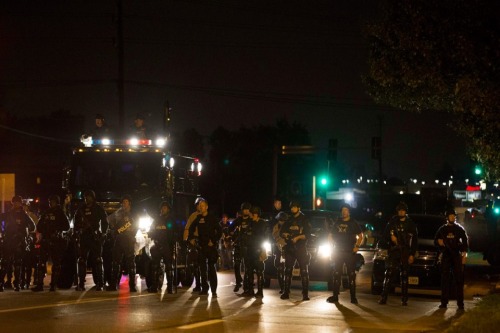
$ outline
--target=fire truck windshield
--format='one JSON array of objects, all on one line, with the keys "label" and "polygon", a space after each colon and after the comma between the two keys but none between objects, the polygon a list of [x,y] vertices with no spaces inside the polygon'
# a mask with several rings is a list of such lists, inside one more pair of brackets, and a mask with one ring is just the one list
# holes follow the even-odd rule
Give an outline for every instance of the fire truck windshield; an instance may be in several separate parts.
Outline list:
[{"label": "fire truck windshield", "polygon": [[78,188],[88,188],[93,189],[97,192],[112,192],[121,193],[137,191],[139,189],[147,189],[151,190],[159,187],[161,180],[162,163],[163,155],[159,153],[145,153],[129,154],[108,152],[95,154],[89,153],[84,153],[80,154],[73,159],[73,185]]}]

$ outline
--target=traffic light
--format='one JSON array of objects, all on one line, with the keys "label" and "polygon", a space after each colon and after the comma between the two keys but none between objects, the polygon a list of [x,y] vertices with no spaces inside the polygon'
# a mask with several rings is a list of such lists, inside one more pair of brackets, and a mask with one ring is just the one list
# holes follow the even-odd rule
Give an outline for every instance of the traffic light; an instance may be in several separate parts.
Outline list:
[{"label": "traffic light", "polygon": [[371,152],[372,159],[379,160],[381,157],[381,137],[372,137],[372,141]]},{"label": "traffic light", "polygon": [[320,180],[322,186],[326,186],[328,183],[328,179],[325,177],[321,178],[321,182]]},{"label": "traffic light", "polygon": [[481,166],[477,165],[476,164],[474,171],[475,175],[481,176],[480,175],[482,174],[482,170]]},{"label": "traffic light", "polygon": [[338,143],[337,139],[329,139],[329,144],[328,149],[327,160],[333,162],[337,160],[337,147]]}]

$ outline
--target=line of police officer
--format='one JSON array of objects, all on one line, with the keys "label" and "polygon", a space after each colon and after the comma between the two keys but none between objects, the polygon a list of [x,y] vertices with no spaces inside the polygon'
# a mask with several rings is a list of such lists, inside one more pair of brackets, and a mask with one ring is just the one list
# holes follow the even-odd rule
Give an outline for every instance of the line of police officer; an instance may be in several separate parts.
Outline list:
[{"label": "line of police officer", "polygon": [[[129,287],[131,292],[137,291],[135,279],[136,271],[135,252],[136,234],[139,229],[137,217],[132,212],[132,199],[128,196],[123,196],[120,209],[108,216],[96,202],[95,193],[89,190],[84,193],[84,203],[77,210],[74,217],[73,239],[77,249],[77,290],[84,291],[88,255],[93,254],[93,276],[97,291],[103,290],[107,281],[110,292],[118,289],[122,271],[122,263],[126,264],[129,276]],[[268,226],[261,216],[261,209],[246,202],[241,205],[241,215],[237,217],[228,229],[233,245],[234,270],[236,282],[234,292],[238,291],[243,286],[243,296],[263,297],[264,265],[267,255],[262,246],[268,238]],[[311,232],[307,218],[300,210],[300,203],[294,200],[290,204],[290,214],[281,211],[281,202],[277,200],[274,208],[278,212],[272,219],[272,236],[274,240],[274,260],[282,299],[289,299],[292,271],[297,261],[300,270],[303,300],[308,300],[309,278],[308,268],[310,257],[306,245]],[[389,249],[383,289],[379,304],[385,304],[397,271],[401,274],[402,305],[406,306],[408,302],[408,271],[417,251],[418,235],[416,225],[407,214],[408,206],[402,201],[396,208],[397,214],[388,222],[378,246]],[[196,253],[196,270],[199,274],[194,290],[206,296],[210,287],[213,298],[217,296],[217,281],[216,264],[219,256],[217,247],[222,235],[221,226],[212,214],[208,213],[208,202],[201,198],[196,201],[196,210],[189,219],[184,238]],[[49,291],[55,291],[60,276],[62,255],[69,242],[65,234],[70,228],[68,217],[63,210],[58,196],[52,194],[49,198],[49,209],[42,214],[36,229],[35,242],[38,247],[33,291],[42,291],[47,260],[51,257],[53,265]],[[14,268],[14,291],[21,290],[23,260],[28,250],[29,236],[35,229],[34,222],[23,209],[21,196],[16,196],[12,199],[13,209],[1,216],[2,225],[0,253],[0,291],[3,291],[5,276],[10,266]],[[160,215],[153,221],[149,235],[155,244],[151,247],[150,292],[160,292],[166,272],[168,293],[174,293],[174,264],[176,247],[181,238],[181,233],[170,213],[170,205],[164,201],[160,207]],[[357,304],[355,278],[356,254],[363,240],[363,235],[359,225],[350,215],[350,205],[342,205],[341,216],[330,228],[329,238],[335,249],[333,257],[333,295],[326,300],[331,303],[337,303],[343,266],[347,268],[350,289],[351,303]],[[468,247],[468,237],[463,227],[456,223],[456,212],[450,209],[446,213],[446,223],[438,231],[434,240],[441,252],[442,276],[442,294],[440,308],[447,308],[451,271],[456,280],[458,308],[463,310],[463,268]],[[103,267],[103,246],[106,241],[111,243],[112,263]],[[254,292],[254,272],[257,277],[257,293]],[[245,275],[241,277],[241,264],[245,266]]]}]

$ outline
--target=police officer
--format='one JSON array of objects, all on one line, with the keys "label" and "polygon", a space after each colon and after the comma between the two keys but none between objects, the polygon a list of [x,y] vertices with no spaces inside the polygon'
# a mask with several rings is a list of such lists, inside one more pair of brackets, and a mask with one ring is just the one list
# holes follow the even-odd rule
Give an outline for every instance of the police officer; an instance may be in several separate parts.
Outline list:
[{"label": "police officer", "polygon": [[[148,291],[155,293],[161,291],[164,276],[166,270],[167,284],[167,293],[172,294],[174,285],[174,259],[175,247],[177,243],[178,233],[176,224],[170,213],[171,210],[168,202],[165,201],[160,204],[160,215],[154,221],[148,234],[154,243],[150,250],[152,258],[151,269],[151,279],[152,283]],[[164,265],[160,265],[162,260]]]},{"label": "police officer", "polygon": [[230,226],[228,216],[227,214],[223,214],[220,223],[222,231],[222,235],[219,248],[220,248],[221,260],[221,268],[224,270],[229,270],[232,265],[232,240],[229,229]]},{"label": "police officer", "polygon": [[78,283],[75,289],[79,291],[85,290],[85,280],[87,268],[87,261],[89,254],[92,255],[94,266],[92,269],[96,287],[96,291],[102,291],[104,287],[103,261],[102,257],[104,237],[108,229],[107,216],[103,208],[96,203],[96,197],[94,191],[88,190],[84,192],[84,204],[75,212],[74,227],[75,235],[77,239],[77,252],[78,256],[77,263],[77,267]]},{"label": "police officer", "polygon": [[416,225],[407,214],[408,210],[408,206],[404,202],[400,202],[396,207],[397,215],[391,218],[386,227],[379,245],[383,248],[388,248],[388,257],[386,263],[386,268],[385,277],[383,285],[383,289],[379,304],[386,304],[389,291],[394,278],[397,271],[400,270],[400,275],[402,294],[402,305],[407,307],[408,297],[408,275],[409,265],[413,264],[418,245],[418,235]]},{"label": "police officer", "polygon": [[468,248],[468,236],[464,228],[456,222],[456,213],[454,209],[448,209],[446,213],[446,224],[439,228],[435,236],[435,245],[439,247],[441,254],[441,303],[439,308],[447,308],[449,297],[451,281],[451,272],[455,279],[456,287],[457,303],[458,309],[464,310],[464,266],[466,259]]},{"label": "police officer", "polygon": [[30,218],[23,209],[22,204],[22,197],[17,195],[12,198],[13,208],[8,212],[0,216],[0,221],[4,220],[3,249],[2,258],[0,258],[0,292],[4,289],[3,285],[5,276],[9,267],[14,267],[14,291],[20,291],[21,275],[21,270],[24,258],[26,254],[27,243],[27,239],[30,230],[35,230],[34,222]]},{"label": "police officer", "polygon": [[[193,288],[193,292],[201,292],[200,275],[200,268],[198,262],[198,249],[196,245],[191,245],[191,242],[188,241],[189,235],[189,230],[192,223],[198,216],[200,214],[199,203],[205,200],[201,197],[197,197],[194,202],[195,206],[195,211],[189,216],[184,229],[183,238],[185,242],[187,250],[186,261],[187,276],[189,277],[193,276],[195,280],[195,288]],[[189,284],[188,288],[192,285],[192,279],[188,282]]]},{"label": "police officer", "polygon": [[93,140],[101,140],[104,138],[109,138],[111,134],[110,128],[108,126],[103,115],[101,114],[96,114],[95,119],[95,126],[92,131],[90,135],[91,135]]},{"label": "police officer", "polygon": [[208,295],[209,285],[213,297],[217,298],[217,286],[218,282],[217,278],[216,265],[219,256],[217,246],[222,234],[220,225],[217,219],[213,215],[208,212],[208,202],[204,200],[199,202],[199,209],[200,213],[190,226],[188,239],[193,246],[197,244],[198,248],[198,262],[200,267],[201,283],[202,289],[199,294],[202,295]]},{"label": "police officer", "polygon": [[69,230],[70,226],[69,222],[60,204],[60,197],[52,194],[49,198],[49,209],[42,215],[37,227],[37,242],[40,243],[40,254],[37,266],[36,286],[31,290],[36,292],[43,291],[43,282],[45,273],[45,269],[49,256],[52,260],[52,272],[50,286],[50,291],[55,291],[61,270],[61,265],[62,257],[67,246],[67,242],[64,233]]},{"label": "police officer", "polygon": [[[26,254],[23,259],[23,263],[21,273],[22,279],[20,287],[22,289],[29,289],[33,272],[33,269],[35,269],[38,261],[38,254],[35,250],[35,246],[36,230],[30,230],[30,233],[27,239],[28,244]],[[30,205],[28,200],[24,200],[22,205],[24,210],[29,216],[35,224],[35,228],[38,223],[39,219],[36,213],[30,210]]]},{"label": "police officer", "polygon": [[145,119],[145,117],[141,114],[137,114],[134,120],[134,123],[132,131],[135,136],[139,139],[148,139],[150,134],[144,123]]},{"label": "police officer", "polygon": [[290,290],[293,268],[297,260],[299,265],[302,284],[302,293],[304,301],[309,300],[308,294],[309,280],[309,275],[308,268],[310,257],[306,247],[307,241],[310,236],[310,225],[305,216],[300,210],[300,204],[297,200],[290,203],[290,208],[291,216],[283,225],[280,232],[281,237],[286,240],[286,245],[284,246],[285,264],[284,293],[279,297],[282,299],[289,299]]},{"label": "police officer", "polygon": [[286,245],[286,241],[280,236],[280,230],[283,225],[289,218],[288,214],[284,212],[279,212],[275,217],[276,223],[273,225],[272,234],[274,240],[273,247],[274,263],[274,267],[276,268],[279,287],[280,288],[279,293],[283,295],[284,289],[285,260],[283,252],[283,246]]},{"label": "police officer", "polygon": [[[267,239],[267,222],[260,218],[261,214],[261,209],[256,206],[251,208],[252,221],[248,233],[249,233],[248,252],[248,264],[245,268],[245,276],[248,280],[247,284],[250,290],[247,295],[254,295],[259,298],[263,298],[264,274],[264,262],[267,258],[267,254],[263,248],[263,244]],[[254,294],[253,285],[253,275],[255,272],[257,279],[257,293]]]},{"label": "police officer", "polygon": [[112,252],[113,261],[112,266],[112,280],[107,290],[110,291],[117,291],[119,285],[121,274],[121,264],[124,259],[128,267],[129,283],[129,288],[130,292],[137,292],[136,283],[136,272],[135,251],[134,247],[136,242],[135,237],[139,228],[138,223],[138,219],[134,217],[132,210],[132,201],[129,195],[125,195],[121,200],[121,208],[120,208],[112,214],[108,216],[109,227],[114,236],[115,243]]},{"label": "police officer", "polygon": [[363,240],[363,233],[357,221],[350,216],[350,205],[344,204],[341,209],[341,216],[333,225],[329,236],[334,246],[332,261],[333,261],[333,296],[328,297],[327,302],[332,303],[337,303],[340,290],[342,272],[344,264],[346,265],[350,289],[351,303],[356,304],[358,303],[356,296],[356,285],[355,281],[356,277],[356,255]]},{"label": "police officer", "polygon": [[246,284],[249,281],[244,281],[241,275],[241,268],[242,262],[245,266],[245,272],[246,270],[245,256],[247,255],[247,239],[248,237],[246,231],[250,226],[251,222],[251,218],[250,213],[251,205],[249,202],[245,202],[240,205],[241,211],[241,215],[234,220],[230,228],[230,234],[233,240],[233,254],[235,281],[235,286],[233,290],[234,292],[238,292],[243,282],[243,290],[248,293],[251,287]]}]

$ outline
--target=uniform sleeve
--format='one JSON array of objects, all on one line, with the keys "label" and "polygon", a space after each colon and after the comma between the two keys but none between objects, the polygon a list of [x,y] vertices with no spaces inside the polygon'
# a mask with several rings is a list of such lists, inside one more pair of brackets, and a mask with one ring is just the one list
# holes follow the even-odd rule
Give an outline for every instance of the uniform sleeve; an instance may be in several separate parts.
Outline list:
[{"label": "uniform sleeve", "polygon": [[189,227],[188,232],[187,240],[191,240],[191,239],[195,238],[195,231],[199,221],[198,216],[197,218],[193,220]]},{"label": "uniform sleeve", "polygon": [[414,222],[412,220],[412,230],[413,236],[411,242],[410,255],[414,257],[418,249],[418,231],[416,226]]},{"label": "uniform sleeve", "polygon": [[390,239],[390,232],[392,228],[391,222],[389,221],[386,226],[384,230],[378,243],[378,246],[383,249],[389,249]]},{"label": "uniform sleeve", "polygon": [[101,222],[101,231],[102,233],[106,233],[109,227],[109,224],[107,219],[107,215],[104,209],[100,206],[98,206],[99,208],[99,218]]},{"label": "uniform sleeve", "polygon": [[58,214],[59,216],[58,215],[59,226],[58,231],[65,231],[69,230],[70,226],[70,224],[66,214],[65,215],[62,209],[60,209]]},{"label": "uniform sleeve", "polygon": [[462,246],[461,251],[463,252],[467,252],[469,249],[469,241],[467,233],[465,229],[463,228],[461,228],[462,232],[461,239],[462,237]]}]

